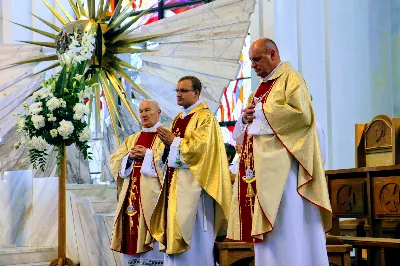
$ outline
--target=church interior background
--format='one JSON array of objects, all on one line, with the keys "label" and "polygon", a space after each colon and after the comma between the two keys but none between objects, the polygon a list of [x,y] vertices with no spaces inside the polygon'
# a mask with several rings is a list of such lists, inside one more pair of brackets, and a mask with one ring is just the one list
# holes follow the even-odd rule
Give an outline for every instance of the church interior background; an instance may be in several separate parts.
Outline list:
[{"label": "church interior background", "polygon": [[[325,131],[327,156],[325,170],[351,168],[355,167],[355,123],[369,123],[376,115],[386,115],[390,117],[400,117],[400,76],[397,72],[400,68],[400,0],[362,0],[358,1],[338,0],[257,0],[248,33],[243,43],[243,48],[239,60],[240,68],[237,76],[222,93],[219,107],[215,114],[220,123],[225,142],[235,144],[231,137],[234,123],[239,116],[249,96],[259,86],[260,80],[251,69],[248,53],[250,43],[260,37],[271,37],[277,44],[283,61],[288,61],[304,76],[312,95],[316,119]],[[0,71],[0,265],[10,265],[49,261],[55,257],[57,238],[57,177],[54,159],[44,172],[32,170],[26,151],[16,151],[11,149],[18,138],[13,112],[19,109],[7,97],[1,69]],[[76,149],[71,148],[68,159],[67,212],[67,252],[74,261],[79,261],[81,265],[121,265],[120,257],[108,249],[116,201],[114,181],[108,165],[110,155],[116,148],[107,103],[102,95],[101,118],[102,124],[90,123],[93,136],[90,145],[94,160],[84,160]],[[61,25],[40,0],[0,0],[0,45],[19,44],[21,40],[46,41],[45,37],[11,23],[11,21],[42,29],[46,26],[30,15],[32,13],[57,25]],[[158,0],[137,0],[131,7],[134,16],[151,7],[153,8],[133,26],[149,24],[207,4],[211,0],[163,0],[157,4]],[[140,130],[140,126],[132,121],[129,114],[118,101],[120,113],[124,121],[119,129],[123,137]],[[138,106],[140,99],[135,97],[134,88],[122,78],[126,91],[134,96],[131,104]],[[139,55],[124,56],[124,60],[140,68],[141,60]],[[68,0],[46,0],[50,5],[59,10],[58,1],[68,8]],[[141,83],[139,72],[133,70],[128,73],[135,82]],[[35,86],[39,80],[30,80],[26,82],[20,82],[16,86]],[[0,49],[0,59],[7,55],[7,49]],[[169,117],[164,117],[164,123],[170,123]],[[41,51],[47,53],[47,47]]]}]

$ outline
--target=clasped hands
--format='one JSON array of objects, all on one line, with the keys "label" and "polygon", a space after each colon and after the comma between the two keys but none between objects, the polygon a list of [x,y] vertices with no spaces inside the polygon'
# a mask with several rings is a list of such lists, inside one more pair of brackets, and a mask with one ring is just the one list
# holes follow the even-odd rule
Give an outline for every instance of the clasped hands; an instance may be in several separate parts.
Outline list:
[{"label": "clasped hands", "polygon": [[146,148],[144,146],[140,145],[135,145],[137,146],[132,147],[129,153],[129,159],[134,160],[143,160],[145,156],[146,152]]},{"label": "clasped hands", "polygon": [[[157,133],[162,142],[166,145],[170,146],[176,136],[171,132],[169,130],[162,127],[158,127],[160,128],[157,128]],[[146,148],[144,146],[140,145],[135,145],[137,146],[132,147],[129,153],[129,158],[132,160],[136,159],[137,160],[143,160],[145,156],[146,152]]]}]

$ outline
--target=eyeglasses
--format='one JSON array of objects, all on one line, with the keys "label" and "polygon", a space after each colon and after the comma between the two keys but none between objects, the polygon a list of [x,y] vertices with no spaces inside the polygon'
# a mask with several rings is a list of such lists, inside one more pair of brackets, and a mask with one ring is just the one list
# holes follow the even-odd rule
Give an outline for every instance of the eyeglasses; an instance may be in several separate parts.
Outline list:
[{"label": "eyeglasses", "polygon": [[185,93],[190,91],[194,91],[193,90],[183,89],[177,89],[175,90],[177,94],[178,93],[180,92],[181,93]]}]

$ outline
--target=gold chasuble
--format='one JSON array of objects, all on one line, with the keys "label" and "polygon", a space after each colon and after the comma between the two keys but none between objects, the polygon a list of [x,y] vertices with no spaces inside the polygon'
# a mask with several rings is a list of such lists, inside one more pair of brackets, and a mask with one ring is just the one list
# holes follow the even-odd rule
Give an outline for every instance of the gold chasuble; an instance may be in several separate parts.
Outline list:
[{"label": "gold chasuble", "polygon": [[[148,227],[159,196],[164,179],[162,174],[156,163],[161,157],[164,145],[154,132],[141,132],[129,136],[119,148],[117,152],[111,155],[111,162],[110,164],[112,173],[116,180],[118,192],[118,202],[111,244],[111,249],[124,254],[134,255],[152,250],[152,244],[154,240]],[[158,174],[158,178],[142,175],[140,172],[142,166],[143,160],[134,160],[133,167],[130,177],[122,178],[119,176],[122,160],[135,145],[141,145],[153,151],[153,162]]]},{"label": "gold chasuble", "polygon": [[263,113],[274,134],[249,136],[246,129],[239,169],[234,188],[232,206],[230,214],[227,239],[256,243],[263,241],[263,235],[273,230],[274,225],[291,165],[293,159],[299,163],[297,190],[300,196],[319,207],[322,223],[325,231],[331,230],[332,217],[327,185],[320,152],[314,114],[308,89],[303,78],[286,62],[281,64],[273,75],[265,82],[260,85],[255,95],[262,104]]},{"label": "gold chasuble", "polygon": [[179,149],[184,162],[190,169],[178,168],[169,168],[166,181],[158,203],[151,220],[151,231],[154,238],[165,246],[166,254],[174,254],[181,253],[190,249],[190,242],[192,238],[198,206],[201,199],[201,191],[203,190],[215,200],[215,212],[214,231],[216,235],[226,234],[227,220],[230,208],[232,191],[226,153],[220,129],[217,120],[208,108],[207,103],[201,103],[188,113],[186,117],[182,119],[182,113],[177,116],[172,123],[171,131],[178,137],[182,138]]}]

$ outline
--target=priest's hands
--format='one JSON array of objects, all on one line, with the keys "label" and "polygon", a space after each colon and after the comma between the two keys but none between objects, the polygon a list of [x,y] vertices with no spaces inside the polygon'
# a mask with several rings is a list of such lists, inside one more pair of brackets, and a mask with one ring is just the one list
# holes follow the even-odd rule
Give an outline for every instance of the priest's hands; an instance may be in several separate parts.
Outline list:
[{"label": "priest's hands", "polygon": [[140,160],[144,159],[146,151],[146,148],[144,146],[140,145],[135,145],[131,150],[129,154],[129,158],[132,160],[137,159],[135,160]]},{"label": "priest's hands", "polygon": [[166,145],[169,146],[171,145],[176,136],[171,132],[169,130],[162,127],[158,127],[157,129],[157,133],[162,142]]},{"label": "priest's hands", "polygon": [[245,108],[242,116],[242,120],[243,124],[251,123],[254,119],[255,105],[251,104]]},{"label": "priest's hands", "polygon": [[230,170],[229,173],[230,171],[231,183],[234,184],[235,183],[236,175],[237,174],[233,174]]}]

